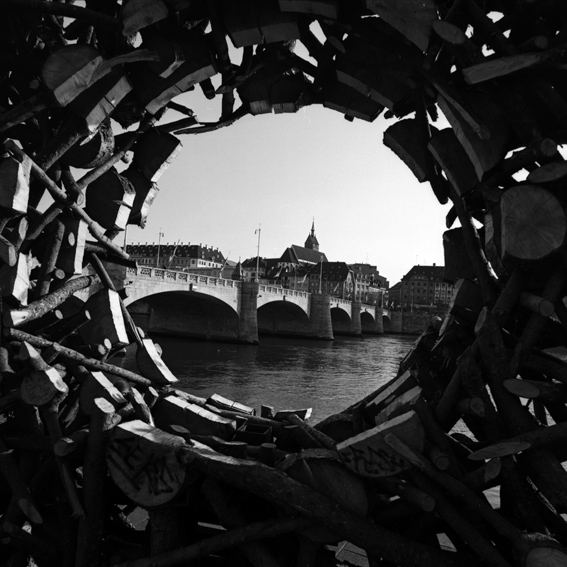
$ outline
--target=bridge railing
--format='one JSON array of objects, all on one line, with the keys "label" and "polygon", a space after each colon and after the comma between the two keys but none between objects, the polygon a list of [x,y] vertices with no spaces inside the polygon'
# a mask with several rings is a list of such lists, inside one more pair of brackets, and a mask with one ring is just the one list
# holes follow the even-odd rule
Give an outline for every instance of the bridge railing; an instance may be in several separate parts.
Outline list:
[{"label": "bridge railing", "polygon": [[309,297],[310,293],[308,292],[286,288],[280,286],[265,284],[259,284],[259,292],[269,293],[288,297],[307,298]]},{"label": "bridge railing", "polygon": [[209,286],[218,287],[239,288],[241,282],[239,281],[204,275],[192,273],[159,268],[142,266],[137,269],[131,268],[127,268],[127,274],[154,279],[182,283],[191,283]]}]

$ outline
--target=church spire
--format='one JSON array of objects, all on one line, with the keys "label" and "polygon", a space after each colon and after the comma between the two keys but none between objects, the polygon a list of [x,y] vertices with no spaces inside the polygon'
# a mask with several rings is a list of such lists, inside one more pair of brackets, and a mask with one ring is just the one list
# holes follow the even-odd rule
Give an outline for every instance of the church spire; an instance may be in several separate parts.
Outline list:
[{"label": "church spire", "polygon": [[317,251],[319,251],[319,244],[315,234],[314,217],[313,220],[311,230],[305,242],[305,248],[311,249]]}]

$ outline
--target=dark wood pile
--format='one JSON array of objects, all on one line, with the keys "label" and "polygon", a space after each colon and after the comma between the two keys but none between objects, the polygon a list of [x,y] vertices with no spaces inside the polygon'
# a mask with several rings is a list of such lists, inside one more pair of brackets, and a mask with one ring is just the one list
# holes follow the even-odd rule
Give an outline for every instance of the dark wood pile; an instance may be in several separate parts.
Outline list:
[{"label": "dark wood pile", "polygon": [[[566,164],[558,148],[567,141],[567,4],[562,0],[101,0],[70,1],[4,0],[0,22],[0,123],[3,151],[0,163],[0,283],[2,290],[0,414],[0,562],[10,566],[162,566],[188,563],[269,566],[334,564],[332,545],[345,540],[365,549],[372,565],[394,566],[505,565],[567,566],[567,474],[562,464],[567,458],[567,341]],[[313,103],[368,122],[383,114],[390,121],[383,142],[406,163],[420,182],[428,182],[440,203],[451,202],[444,239],[447,278],[458,288],[446,319],[423,334],[392,381],[366,399],[311,428],[297,412],[261,413],[216,395],[206,400],[178,390],[155,344],[134,325],[104,264],[133,264],[118,243],[127,224],[144,225],[161,173],[179,146],[177,135],[204,133],[230,125],[247,114],[294,112]],[[176,96],[194,88],[219,101],[220,117],[217,123],[202,123]],[[128,343],[136,349],[137,372],[122,369],[110,357]],[[500,497],[486,499],[487,488]]]}]

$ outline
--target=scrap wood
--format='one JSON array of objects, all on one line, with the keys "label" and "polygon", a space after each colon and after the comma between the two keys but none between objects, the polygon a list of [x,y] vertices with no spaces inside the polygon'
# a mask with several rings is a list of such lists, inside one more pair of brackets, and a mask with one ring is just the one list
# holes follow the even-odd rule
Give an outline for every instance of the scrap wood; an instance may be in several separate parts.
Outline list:
[{"label": "scrap wood", "polygon": [[[223,550],[259,538],[267,540],[249,555],[251,562],[278,559],[277,550],[285,548],[289,564],[322,564],[329,558],[320,542],[347,539],[364,548],[372,561],[408,565],[465,565],[479,563],[522,566],[565,564],[567,480],[563,466],[567,368],[556,348],[565,346],[565,164],[557,149],[567,138],[567,85],[561,71],[567,66],[561,2],[369,0],[357,4],[332,0],[200,2],[184,0],[87,2],[87,6],[44,0],[10,0],[0,25],[5,40],[0,127],[6,152],[0,164],[0,284],[2,289],[2,342],[0,349],[0,469],[7,480],[2,515],[2,544],[14,563],[54,564],[53,548],[80,565],[167,565],[215,553],[221,561],[231,562]],[[399,372],[377,390],[338,414],[308,426],[309,410],[263,410],[258,417],[245,401],[232,401],[212,392],[206,399],[170,387],[177,380],[151,339],[136,327],[102,262],[136,267],[117,241],[126,224],[143,225],[158,190],[157,182],[179,142],[169,134],[208,134],[257,112],[294,112],[313,103],[342,113],[348,119],[375,120],[387,102],[389,125],[383,140],[411,169],[419,181],[429,183],[441,204],[452,200],[447,227],[459,220],[461,226],[446,234],[446,274],[461,281],[441,327],[430,327],[400,365]],[[128,527],[124,540],[111,535],[118,508],[129,502],[148,512],[155,531],[185,513],[189,518],[187,548],[177,537],[152,537],[148,548]],[[198,83],[205,96],[220,99],[219,121],[200,122],[175,96]],[[227,533],[199,541],[196,526],[211,519],[200,507],[207,492]],[[367,504],[349,512],[335,485],[363,487]],[[105,360],[131,341],[136,350],[136,372]],[[236,492],[234,514],[218,499],[221,482]],[[486,487],[501,486],[503,502],[499,506],[483,497]],[[313,58],[306,62],[283,42],[300,41]],[[121,177],[111,170],[132,151],[135,159]],[[228,38],[245,48],[240,65],[228,48]],[[113,176],[119,198],[98,191]],[[173,41],[189,41],[182,54],[163,48]],[[45,191],[56,201],[44,210],[38,206]],[[325,35],[325,43],[311,30],[316,21]],[[164,116],[172,109],[185,115],[180,121]],[[69,166],[87,170],[76,182]],[[218,72],[223,84],[215,90],[210,79]],[[455,550],[442,552],[441,533]],[[438,118],[442,112],[450,127],[442,130]],[[84,210],[85,190],[95,199]],[[234,111],[236,89],[244,103]],[[37,475],[52,491],[37,488]],[[132,130],[116,136],[116,124]],[[97,242],[85,242],[85,226]],[[99,278],[87,274],[91,261]]]}]

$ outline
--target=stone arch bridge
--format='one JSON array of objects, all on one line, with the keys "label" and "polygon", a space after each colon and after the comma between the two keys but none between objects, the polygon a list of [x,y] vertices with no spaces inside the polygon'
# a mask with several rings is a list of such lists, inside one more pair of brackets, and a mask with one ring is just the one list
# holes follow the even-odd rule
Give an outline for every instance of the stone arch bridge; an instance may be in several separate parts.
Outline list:
[{"label": "stone arch bridge", "polygon": [[286,336],[295,336],[331,340],[337,334],[359,336],[364,333],[373,334],[383,334],[384,321],[389,322],[389,312],[378,306],[261,283],[232,280],[192,273],[147,267],[129,268],[109,266],[111,275],[117,288],[125,288],[125,303],[139,325],[151,332],[221,340],[232,340],[248,343],[257,343],[259,333]]}]

